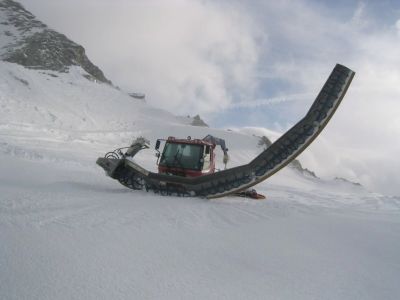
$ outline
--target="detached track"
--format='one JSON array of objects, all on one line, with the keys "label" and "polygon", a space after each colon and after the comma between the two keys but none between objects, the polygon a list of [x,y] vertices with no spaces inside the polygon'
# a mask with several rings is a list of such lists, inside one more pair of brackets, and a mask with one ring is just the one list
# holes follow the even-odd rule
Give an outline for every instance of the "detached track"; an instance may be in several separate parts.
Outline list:
[{"label": "detached track", "polygon": [[307,114],[295,125],[268,148],[248,164],[204,176],[192,178],[161,174],[150,172],[128,159],[100,158],[96,161],[107,173],[111,177],[120,181],[123,185],[135,189],[147,188],[146,190],[151,189],[164,195],[193,196],[212,198],[218,198],[244,190],[265,180],[287,165],[309,146],[324,128],[331,118],[340,104],[347,91],[355,74],[356,73],[344,66],[337,64],[330,75]]}]

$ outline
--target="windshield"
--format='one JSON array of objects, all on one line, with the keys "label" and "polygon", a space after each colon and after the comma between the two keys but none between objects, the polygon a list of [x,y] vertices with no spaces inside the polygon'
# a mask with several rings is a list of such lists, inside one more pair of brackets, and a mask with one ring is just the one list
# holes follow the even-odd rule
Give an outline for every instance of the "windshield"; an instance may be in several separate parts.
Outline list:
[{"label": "windshield", "polygon": [[187,169],[197,170],[201,170],[202,165],[200,160],[203,155],[203,145],[187,144],[166,143],[160,161],[160,166],[173,167]]}]

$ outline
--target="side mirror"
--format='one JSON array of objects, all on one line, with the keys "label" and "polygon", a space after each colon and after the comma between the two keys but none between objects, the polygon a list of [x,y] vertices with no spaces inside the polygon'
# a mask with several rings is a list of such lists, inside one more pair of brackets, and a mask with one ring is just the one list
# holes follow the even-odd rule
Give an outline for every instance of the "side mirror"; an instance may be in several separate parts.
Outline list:
[{"label": "side mirror", "polygon": [[160,146],[160,140],[158,140],[156,141],[155,150],[158,150]]},{"label": "side mirror", "polygon": [[210,152],[210,146],[206,146],[205,150],[205,154],[207,154],[207,156]]}]

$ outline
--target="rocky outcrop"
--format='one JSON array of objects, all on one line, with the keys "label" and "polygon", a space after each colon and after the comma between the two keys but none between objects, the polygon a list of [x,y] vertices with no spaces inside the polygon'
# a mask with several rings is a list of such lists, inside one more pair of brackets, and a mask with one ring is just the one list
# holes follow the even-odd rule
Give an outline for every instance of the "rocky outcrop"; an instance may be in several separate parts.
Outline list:
[{"label": "rocky outcrop", "polygon": [[316,178],[318,178],[314,172],[308,169],[303,167],[300,162],[299,160],[295,159],[289,165],[291,168],[296,170],[304,175]]},{"label": "rocky outcrop", "polygon": [[[39,31],[47,27],[46,25],[38,20],[18,2],[11,0],[2,0],[0,3],[0,10],[4,16],[1,20],[0,24],[5,26],[9,25],[13,26],[18,33],[15,37],[28,35],[35,31]],[[8,31],[8,35],[13,35],[13,32]]]},{"label": "rocky outcrop", "polygon": [[80,66],[94,79],[106,83],[112,84],[104,75],[102,71],[89,60],[85,53],[85,49],[69,39],[64,35],[57,32],[49,28],[44,24],[36,19],[31,13],[24,9],[22,5],[12,0],[1,0],[0,5],[0,15],[1,19],[0,28],[7,35],[8,43],[2,47],[0,54],[2,60],[19,64],[28,68],[66,72],[72,66]]},{"label": "rocky outcrop", "polygon": [[272,145],[272,143],[269,138],[266,137],[266,136],[263,136],[259,137],[258,147],[259,145],[259,147],[263,147],[263,148],[265,151],[268,147]]},{"label": "rocky outcrop", "polygon": [[[288,165],[293,169],[294,169],[303,174],[311,177],[318,178],[314,172],[306,168],[305,167],[304,169],[299,160],[295,159]],[[258,145],[258,146],[263,148],[265,150],[272,145],[272,143],[270,139],[268,137],[264,136],[256,136],[259,138]]]},{"label": "rocky outcrop", "polygon": [[335,177],[334,180],[337,181],[349,184],[356,186],[357,186],[361,187],[362,185],[360,183],[351,181],[341,177]]},{"label": "rocky outcrop", "polygon": [[129,96],[135,99],[138,99],[144,101],[142,102],[146,102],[145,98],[145,94],[141,93],[133,92],[128,93]]},{"label": "rocky outcrop", "polygon": [[193,126],[209,127],[209,125],[204,122],[200,117],[201,116],[198,115],[194,116],[192,121],[191,124]]}]

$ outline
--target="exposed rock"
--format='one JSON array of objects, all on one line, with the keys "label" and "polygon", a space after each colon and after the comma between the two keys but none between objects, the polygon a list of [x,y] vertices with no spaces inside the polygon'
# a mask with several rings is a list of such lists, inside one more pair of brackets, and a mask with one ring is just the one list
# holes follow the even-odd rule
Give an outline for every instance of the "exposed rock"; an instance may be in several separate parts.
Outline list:
[{"label": "exposed rock", "polygon": [[129,95],[129,96],[136,99],[143,100],[141,101],[145,102],[145,94],[142,93],[132,92],[127,94]]},{"label": "exposed rock", "polygon": [[27,86],[29,86],[29,82],[26,80],[18,77],[11,72],[8,73],[15,79],[21,83]]},{"label": "exposed rock", "polygon": [[[289,167],[296,170],[305,175],[312,176],[310,177],[318,178],[314,172],[305,168],[303,168],[299,160],[295,159],[289,165]],[[270,139],[268,137],[264,136],[257,136],[259,139],[258,146],[261,147],[265,150],[272,145],[272,143]]]},{"label": "exposed rock", "polygon": [[2,0],[0,3],[0,9],[6,16],[6,18],[2,18],[0,25],[11,25],[22,35],[48,27],[43,23],[38,20],[18,2],[11,0]]},{"label": "exposed rock", "polygon": [[62,34],[50,29],[44,24],[36,19],[31,13],[24,9],[22,5],[12,0],[2,0],[0,3],[0,17],[5,20],[0,24],[9,30],[2,30],[8,32],[10,39],[8,44],[3,46],[2,52],[0,52],[2,60],[22,65],[28,68],[57,71],[60,72],[67,72],[70,66],[80,66],[96,80],[111,84],[111,83],[104,75],[102,71],[89,60],[85,53],[85,49],[81,46],[75,43]]},{"label": "exposed rock", "polygon": [[266,136],[263,136],[259,137],[258,147],[259,145],[259,147],[263,147],[264,149],[264,150],[271,146],[272,144],[272,143],[269,138],[266,137]]},{"label": "exposed rock", "polygon": [[201,116],[198,115],[194,116],[192,121],[191,124],[193,126],[209,127],[209,125],[204,122],[200,117]]},{"label": "exposed rock", "polygon": [[357,182],[353,182],[344,178],[340,177],[335,177],[334,180],[343,182],[351,184],[357,186],[362,186],[361,184]]},{"label": "exposed rock", "polygon": [[314,172],[306,168],[303,168],[299,160],[295,159],[288,165],[291,167],[291,168],[296,170],[305,175],[312,176],[310,177],[318,178]]}]

